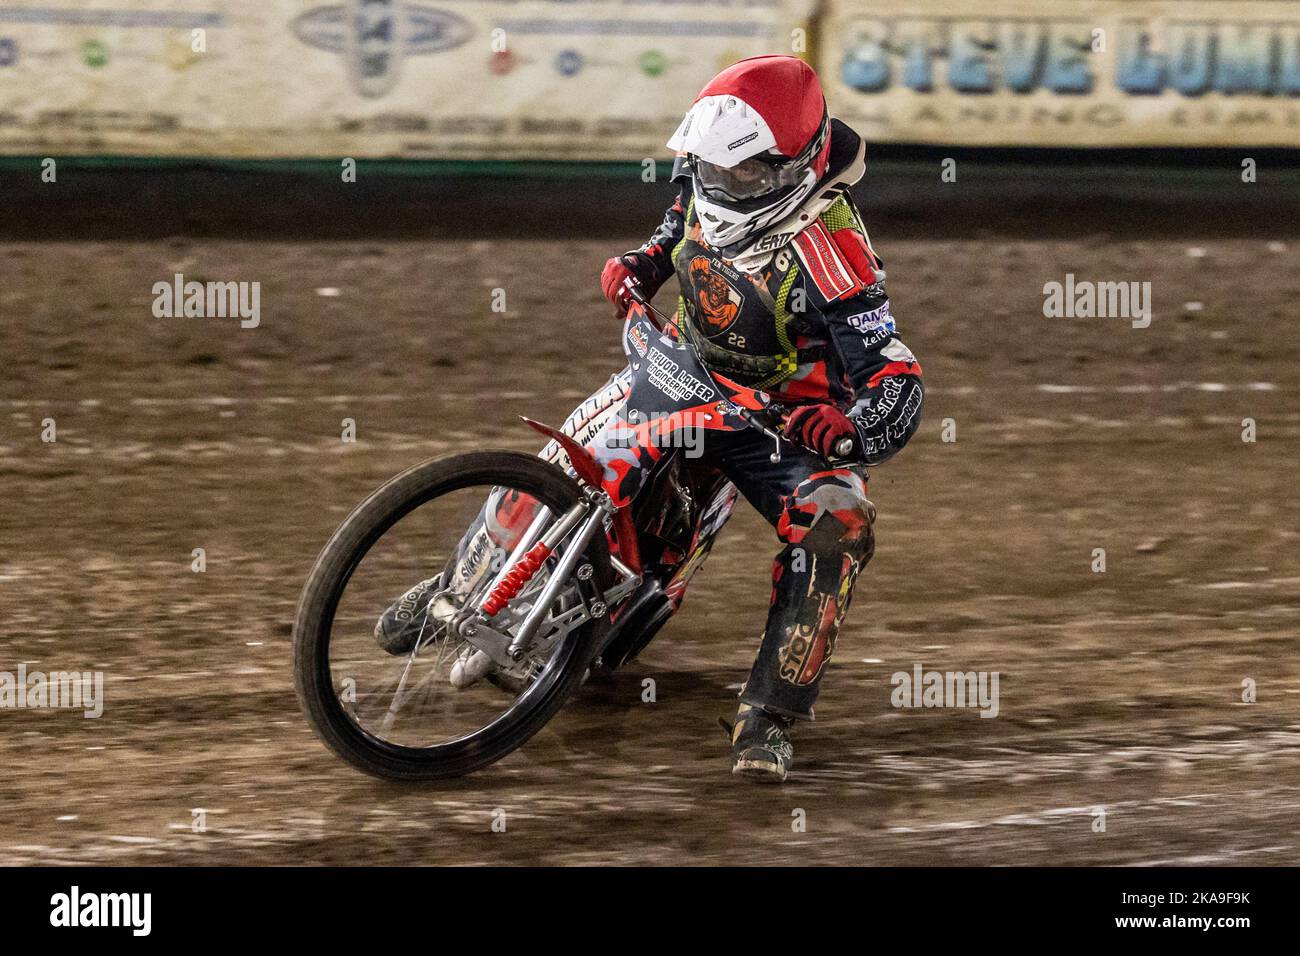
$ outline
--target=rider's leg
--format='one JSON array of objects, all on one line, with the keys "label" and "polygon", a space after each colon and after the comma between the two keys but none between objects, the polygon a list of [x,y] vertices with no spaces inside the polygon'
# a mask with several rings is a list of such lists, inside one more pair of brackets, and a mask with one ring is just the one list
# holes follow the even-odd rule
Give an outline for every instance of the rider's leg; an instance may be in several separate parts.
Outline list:
[{"label": "rider's leg", "polygon": [[784,546],[774,561],[772,595],[767,623],[754,666],[741,694],[742,704],[733,736],[737,770],[782,780],[791,758],[785,732],[795,718],[809,719],[860,569],[873,556],[875,508],[867,498],[866,481],[856,468],[832,468],[811,452],[784,444],[782,460],[774,464],[767,458],[772,444],[750,433],[720,453],[721,464],[746,497],[773,524]]},{"label": "rider's leg", "polygon": [[838,631],[849,605],[857,575],[873,554],[875,508],[867,498],[866,481],[853,469],[837,468],[816,471],[798,483],[788,497],[775,526],[784,546],[774,561],[772,602],[763,641],[741,700],[796,718],[811,718],[825,667],[832,654]]}]

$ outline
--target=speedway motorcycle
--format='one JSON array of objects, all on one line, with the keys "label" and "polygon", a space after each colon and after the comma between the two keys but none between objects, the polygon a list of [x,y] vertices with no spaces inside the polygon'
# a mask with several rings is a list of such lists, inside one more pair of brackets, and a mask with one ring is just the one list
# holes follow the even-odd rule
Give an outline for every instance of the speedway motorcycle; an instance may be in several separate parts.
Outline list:
[{"label": "speedway motorcycle", "polygon": [[[541,729],[595,668],[619,668],[636,657],[674,613],[734,506],[737,490],[719,471],[689,454],[692,438],[706,440],[710,431],[757,428],[772,440],[774,460],[781,455],[783,409],[765,394],[708,371],[688,339],[629,285],[632,300],[622,339],[629,360],[627,394],[595,434],[574,435],[525,418],[527,424],[551,440],[552,460],[511,451],[474,452],[426,461],[389,480],[355,508],[324,546],[301,594],[293,632],[295,681],[299,700],[315,732],[338,756],[363,771],[392,780],[432,780],[466,775],[508,755]],[[377,646],[375,621],[393,605],[413,638],[398,648]],[[394,596],[439,567],[438,573],[394,606]]]}]

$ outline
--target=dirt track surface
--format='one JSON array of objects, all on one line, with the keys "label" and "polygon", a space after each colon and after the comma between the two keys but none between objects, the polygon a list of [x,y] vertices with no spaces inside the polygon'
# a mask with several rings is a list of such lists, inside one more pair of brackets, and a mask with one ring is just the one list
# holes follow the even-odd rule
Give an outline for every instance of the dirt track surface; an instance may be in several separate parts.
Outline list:
[{"label": "dirt track surface", "polygon": [[[814,725],[798,728],[795,777],[782,789],[733,782],[717,717],[730,715],[764,620],[773,534],[742,507],[673,623],[631,668],[589,684],[528,747],[487,771],[450,785],[399,786],[362,777],[328,754],[307,729],[293,698],[288,635],[298,591],[319,548],[352,505],[391,474],[424,458],[481,447],[535,448],[517,413],[556,421],[622,362],[616,327],[597,298],[596,276],[605,256],[634,243],[528,241],[320,243],[193,242],[0,244],[0,477],[0,670],[104,670],[104,716],[4,709],[0,863],[999,864],[1300,863],[1300,507],[1298,503],[1300,242],[1294,234],[1216,241],[892,242],[878,235],[902,335],[922,361],[930,389],[924,428],[902,456],[873,474],[879,541],[836,651]],[[231,319],[153,319],[151,285],[173,275],[262,282],[261,327],[241,331]],[[1155,319],[1147,330],[1120,319],[1044,319],[1041,286],[1065,276],[1152,281]],[[1000,712],[893,709],[891,673],[925,669],[1000,672]],[[358,442],[340,441],[341,419],[356,419]],[[206,548],[207,572],[190,572],[193,548]],[[643,678],[656,679],[658,702],[641,703]],[[490,311],[491,289],[506,289],[506,313]],[[1242,442],[1242,419],[1256,419],[1258,442]],[[57,442],[41,442],[43,419],[56,419]],[[1258,702],[1242,703],[1243,680],[1257,681]],[[506,833],[490,831],[495,808],[507,811]],[[193,809],[206,810],[207,832],[192,832]],[[1106,572],[1092,572],[1094,548],[1106,549]],[[791,831],[795,810],[806,811],[807,832]],[[956,442],[940,441],[945,418],[955,422]]]}]

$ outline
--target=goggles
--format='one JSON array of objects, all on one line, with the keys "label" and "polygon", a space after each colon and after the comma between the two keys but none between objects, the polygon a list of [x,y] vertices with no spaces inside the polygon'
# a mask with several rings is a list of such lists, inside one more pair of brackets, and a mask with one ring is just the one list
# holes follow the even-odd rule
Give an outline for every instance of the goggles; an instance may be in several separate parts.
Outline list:
[{"label": "goggles", "polygon": [[707,196],[714,199],[738,202],[754,199],[794,186],[801,182],[806,171],[805,165],[795,161],[779,165],[760,157],[752,157],[728,168],[722,167],[692,156],[692,168]]}]

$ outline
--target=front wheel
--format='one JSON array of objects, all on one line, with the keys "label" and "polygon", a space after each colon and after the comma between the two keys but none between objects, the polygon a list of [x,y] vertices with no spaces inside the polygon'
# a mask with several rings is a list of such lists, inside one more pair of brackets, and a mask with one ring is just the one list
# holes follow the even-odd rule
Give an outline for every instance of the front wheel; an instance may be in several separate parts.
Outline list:
[{"label": "front wheel", "polygon": [[[547,589],[556,595],[522,658],[482,667],[487,658],[463,623],[518,554],[520,539],[534,540],[582,499],[581,488],[555,465],[519,452],[480,452],[429,461],[409,469],[380,487],[350,514],[323,549],[310,574],[299,603],[293,634],[295,682],[300,702],[316,734],[341,758],[365,772],[388,779],[431,780],[460,776],[489,765],[517,749],[545,725],[579,685],[595,651],[598,634],[585,609],[577,580],[565,582],[557,591],[545,587],[573,537],[569,535],[490,624],[506,638],[513,636]],[[598,588],[608,587],[612,574],[603,534],[593,535],[580,561]],[[406,641],[377,638],[376,622],[397,607]]]}]

